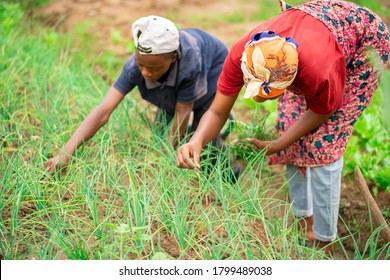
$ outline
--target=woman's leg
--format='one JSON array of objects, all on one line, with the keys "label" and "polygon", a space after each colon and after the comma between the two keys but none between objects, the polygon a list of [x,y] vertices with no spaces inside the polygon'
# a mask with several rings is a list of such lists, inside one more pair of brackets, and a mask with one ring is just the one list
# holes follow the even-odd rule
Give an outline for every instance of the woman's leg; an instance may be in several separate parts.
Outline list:
[{"label": "woman's leg", "polygon": [[295,165],[287,165],[287,174],[288,184],[290,195],[290,200],[292,204],[293,208],[292,210],[294,215],[300,217],[309,217],[313,215],[313,200],[312,196],[310,180],[308,180],[308,176],[310,172],[310,168],[305,168],[305,176]]},{"label": "woman's leg", "polygon": [[343,166],[343,158],[341,158],[334,163],[330,165],[310,168],[311,183],[313,198],[313,216],[314,218],[313,231],[315,239],[320,241],[327,242],[333,241],[336,239],[339,208],[340,201],[341,179],[341,174]]}]

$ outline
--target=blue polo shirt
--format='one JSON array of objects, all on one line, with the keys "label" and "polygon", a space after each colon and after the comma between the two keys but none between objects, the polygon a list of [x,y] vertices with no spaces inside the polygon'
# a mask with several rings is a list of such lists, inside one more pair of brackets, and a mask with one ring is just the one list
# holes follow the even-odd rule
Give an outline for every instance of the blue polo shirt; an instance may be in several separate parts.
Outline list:
[{"label": "blue polo shirt", "polygon": [[228,49],[220,40],[206,32],[198,29],[183,29],[179,31],[180,51],[179,59],[174,63],[170,67],[166,82],[161,83],[157,81],[151,82],[146,82],[137,66],[135,54],[131,55],[124,65],[122,72],[113,85],[118,91],[125,95],[137,86],[142,98],[159,107],[173,114],[177,102],[186,104],[194,102],[193,111],[201,107],[205,103],[215,96],[218,78],[222,69],[224,61],[228,53]]}]

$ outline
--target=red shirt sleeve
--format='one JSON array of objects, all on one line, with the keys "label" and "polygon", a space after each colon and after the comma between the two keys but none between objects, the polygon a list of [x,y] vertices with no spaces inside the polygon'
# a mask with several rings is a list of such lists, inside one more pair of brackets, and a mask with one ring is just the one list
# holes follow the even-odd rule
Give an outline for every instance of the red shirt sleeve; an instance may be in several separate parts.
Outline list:
[{"label": "red shirt sleeve", "polygon": [[[320,81],[316,84],[316,88],[311,91],[304,91],[307,92],[314,92],[314,94],[305,94],[305,99],[308,107],[314,112],[320,114],[328,114],[333,112],[339,108],[344,100],[345,80],[346,71],[345,68],[345,61],[344,57],[335,60],[332,64],[328,65],[328,69],[321,72],[325,74]],[[315,73],[311,73],[308,75],[315,75]]]}]

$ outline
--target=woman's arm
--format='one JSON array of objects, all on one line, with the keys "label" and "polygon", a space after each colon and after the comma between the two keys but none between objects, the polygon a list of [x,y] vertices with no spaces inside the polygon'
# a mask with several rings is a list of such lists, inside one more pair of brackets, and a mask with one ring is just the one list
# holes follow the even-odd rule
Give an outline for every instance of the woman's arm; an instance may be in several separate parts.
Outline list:
[{"label": "woman's arm", "polygon": [[267,154],[269,155],[280,151],[286,148],[314,129],[318,127],[324,123],[334,113],[328,114],[318,114],[309,109],[304,113],[303,113],[297,122],[286,131],[277,139],[273,141],[262,141],[255,138],[246,139],[260,148],[267,148]]},{"label": "woman's arm", "polygon": [[177,166],[184,168],[188,168],[192,169],[196,168],[200,168],[199,164],[200,160],[200,154],[203,147],[217,136],[225,123],[237,98],[237,95],[233,96],[226,96],[217,92],[213,102],[207,112],[203,115],[195,133],[188,143],[179,148],[177,154]]}]

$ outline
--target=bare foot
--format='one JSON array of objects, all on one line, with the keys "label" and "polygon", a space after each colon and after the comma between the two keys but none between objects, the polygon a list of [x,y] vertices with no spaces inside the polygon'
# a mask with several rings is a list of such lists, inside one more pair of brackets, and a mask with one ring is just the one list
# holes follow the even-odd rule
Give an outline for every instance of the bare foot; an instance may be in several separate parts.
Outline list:
[{"label": "bare foot", "polygon": [[329,256],[333,256],[334,246],[335,245],[331,242],[325,242],[317,240],[316,239],[313,243],[315,248],[319,249],[320,250],[324,250],[325,254]]},{"label": "bare foot", "polygon": [[333,242],[325,242],[317,240],[316,239],[314,235],[313,228],[313,217],[311,216],[309,217],[305,217],[298,220],[298,228],[305,236],[308,243],[307,245],[312,246],[317,249],[320,250],[324,250],[325,254],[332,256],[333,254],[334,244],[331,243]]},{"label": "bare foot", "polygon": [[307,240],[309,240],[314,241],[315,239],[313,229],[313,218],[311,215],[310,217],[306,217],[299,220],[298,223],[298,229],[304,234],[305,234]]}]

